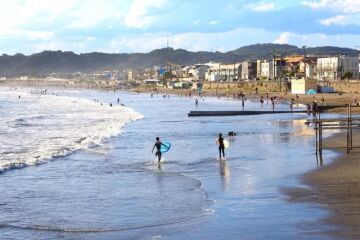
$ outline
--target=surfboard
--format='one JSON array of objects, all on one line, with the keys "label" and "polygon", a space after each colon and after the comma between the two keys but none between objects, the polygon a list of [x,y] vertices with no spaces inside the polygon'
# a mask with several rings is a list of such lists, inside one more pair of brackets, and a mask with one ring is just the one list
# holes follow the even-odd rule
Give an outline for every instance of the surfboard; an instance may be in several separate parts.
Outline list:
[{"label": "surfboard", "polygon": [[166,141],[164,142],[162,142],[162,144],[160,148],[160,152],[163,153],[165,153],[169,151],[171,147],[171,143],[170,143]]},{"label": "surfboard", "polygon": [[224,146],[226,150],[228,148],[230,144],[228,140],[223,140]]}]

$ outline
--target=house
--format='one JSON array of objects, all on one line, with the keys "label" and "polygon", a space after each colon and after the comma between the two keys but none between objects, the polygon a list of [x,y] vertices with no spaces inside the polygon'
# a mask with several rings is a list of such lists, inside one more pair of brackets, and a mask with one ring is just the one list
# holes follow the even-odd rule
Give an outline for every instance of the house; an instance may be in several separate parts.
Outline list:
[{"label": "house", "polygon": [[285,71],[286,71],[291,74],[294,75],[300,76],[304,76],[305,74],[305,70],[301,72],[300,70],[299,72],[299,66],[300,62],[304,60],[304,55],[292,55],[284,58],[285,62]]},{"label": "house", "polygon": [[317,62],[317,76],[319,80],[332,80],[344,78],[348,78],[355,79],[359,78],[359,57],[349,57],[340,55],[338,56],[322,58],[319,58]]}]

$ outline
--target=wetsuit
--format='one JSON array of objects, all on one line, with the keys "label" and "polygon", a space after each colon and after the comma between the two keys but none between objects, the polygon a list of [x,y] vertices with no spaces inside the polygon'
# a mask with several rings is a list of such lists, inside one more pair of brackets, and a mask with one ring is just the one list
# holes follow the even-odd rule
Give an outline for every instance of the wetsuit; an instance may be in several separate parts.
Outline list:
[{"label": "wetsuit", "polygon": [[223,137],[219,137],[218,139],[219,147],[219,157],[221,160],[221,153],[223,156],[223,158],[225,158],[225,154],[224,150],[225,148],[224,143],[224,139]]},{"label": "wetsuit", "polygon": [[160,150],[161,148],[162,142],[158,141],[155,143],[155,146],[157,150],[155,154],[155,156],[159,157],[158,158],[158,162],[162,161],[161,160],[161,156],[162,154]]}]

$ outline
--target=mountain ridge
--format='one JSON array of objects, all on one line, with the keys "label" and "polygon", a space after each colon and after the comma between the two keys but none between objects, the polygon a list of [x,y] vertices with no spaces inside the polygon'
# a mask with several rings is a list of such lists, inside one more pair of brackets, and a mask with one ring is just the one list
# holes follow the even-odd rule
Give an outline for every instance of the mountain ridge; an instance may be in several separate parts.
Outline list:
[{"label": "mountain ridge", "polygon": [[[287,44],[276,44],[266,43],[264,44],[257,44],[244,46],[234,50],[225,52],[219,52],[199,51],[195,52],[184,49],[163,48],[159,49],[155,49],[147,53],[108,53],[94,52],[77,54],[71,51],[51,51],[47,50],[30,55],[26,55],[19,53],[12,55],[4,54],[0,56],[0,76],[6,76],[29,75],[44,75],[52,73],[56,73],[67,74],[77,72],[86,72],[100,70],[108,68],[126,69],[127,68],[142,68],[156,66],[162,66],[170,63],[180,65],[187,65],[199,63],[213,62],[232,63],[247,60],[266,59],[270,59],[275,48],[277,56],[282,56],[294,54],[304,54],[304,49],[296,46]],[[323,46],[321,47],[311,47],[305,49],[306,55],[333,55],[342,54],[352,56],[357,56],[360,52],[354,49],[329,46]]]}]

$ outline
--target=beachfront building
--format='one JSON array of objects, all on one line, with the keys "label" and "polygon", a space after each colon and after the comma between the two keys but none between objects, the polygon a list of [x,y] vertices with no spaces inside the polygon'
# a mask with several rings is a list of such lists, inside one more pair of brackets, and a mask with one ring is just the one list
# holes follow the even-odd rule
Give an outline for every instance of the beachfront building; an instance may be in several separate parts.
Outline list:
[{"label": "beachfront building", "polygon": [[210,67],[205,75],[205,79],[209,81],[230,81],[230,82],[234,81],[238,81],[239,72],[241,67],[241,63],[229,64],[223,64],[217,63],[219,64],[214,64]]},{"label": "beachfront building", "polygon": [[284,72],[286,67],[286,63],[284,59],[279,59],[281,58],[269,61],[267,61],[263,62],[261,68],[261,77],[270,80],[278,79],[284,77]]},{"label": "beachfront building", "polygon": [[273,71],[273,75],[272,79],[280,79],[284,77],[285,75],[286,65],[286,61],[282,58],[275,58],[277,59],[273,60],[273,65],[274,69]]},{"label": "beachfront building", "polygon": [[256,63],[257,69],[256,73],[256,77],[259,78],[262,76],[262,64],[266,62],[266,60],[257,60]]},{"label": "beachfront building", "polygon": [[305,77],[309,79],[316,79],[317,71],[317,65],[316,61],[310,61],[305,64]]},{"label": "beachfront building", "polygon": [[261,63],[261,70],[260,77],[262,78],[266,78],[268,80],[273,78],[273,62],[272,62],[265,61]]},{"label": "beachfront building", "polygon": [[257,76],[257,62],[255,61],[243,61],[241,65],[241,79],[246,80],[255,80]]},{"label": "beachfront building", "polygon": [[317,76],[319,80],[332,80],[344,78],[357,79],[359,78],[359,57],[350,57],[339,55],[340,56],[322,58],[318,58],[317,65]]},{"label": "beachfront building", "polygon": [[294,94],[305,94],[311,89],[313,89],[315,91],[317,91],[317,80],[315,79],[308,79],[302,78],[300,79],[292,79],[291,82],[291,93]]},{"label": "beachfront building", "polygon": [[206,65],[195,64],[188,69],[188,73],[190,77],[192,77],[194,81],[203,80],[205,79],[205,76],[207,72],[210,67]]},{"label": "beachfront building", "polygon": [[300,66],[299,66],[302,60],[303,62],[304,58],[304,55],[292,55],[284,58],[285,62],[285,71],[289,74],[287,75],[296,76],[304,76],[305,74],[305,69],[302,70],[304,71],[300,71]]}]

